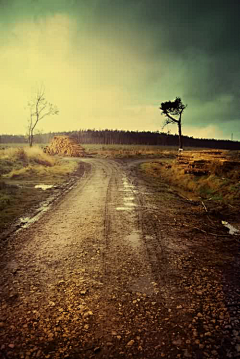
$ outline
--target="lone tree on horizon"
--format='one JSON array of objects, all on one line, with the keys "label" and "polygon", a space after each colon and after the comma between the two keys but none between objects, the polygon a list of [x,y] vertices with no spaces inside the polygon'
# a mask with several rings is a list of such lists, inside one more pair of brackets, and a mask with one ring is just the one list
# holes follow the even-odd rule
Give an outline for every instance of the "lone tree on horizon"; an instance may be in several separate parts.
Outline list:
[{"label": "lone tree on horizon", "polygon": [[28,123],[28,133],[27,133],[29,145],[31,148],[33,144],[33,141],[34,131],[39,121],[43,119],[44,117],[49,116],[58,115],[59,111],[56,106],[55,106],[46,100],[45,95],[45,90],[43,87],[39,87],[36,92],[33,98],[29,103],[28,101],[28,105],[30,112],[30,117]]},{"label": "lone tree on horizon", "polygon": [[[168,118],[166,118],[163,126],[164,127],[169,124],[176,123],[177,123],[178,127],[179,139],[179,149],[183,149],[182,132],[182,123],[181,125],[182,118],[182,114],[187,105],[184,105],[180,97],[176,97],[175,101],[170,101],[162,102],[160,107],[158,108],[162,111],[162,115],[164,115]],[[173,116],[179,116],[178,118],[174,118]]]}]

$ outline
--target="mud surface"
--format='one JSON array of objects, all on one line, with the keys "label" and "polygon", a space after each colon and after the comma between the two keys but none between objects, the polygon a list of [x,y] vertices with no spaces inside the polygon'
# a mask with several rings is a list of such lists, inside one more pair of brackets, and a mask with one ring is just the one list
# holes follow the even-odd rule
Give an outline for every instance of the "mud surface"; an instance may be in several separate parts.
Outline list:
[{"label": "mud surface", "polygon": [[239,258],[237,254],[238,239],[222,231],[217,236],[207,233],[206,222],[214,220],[209,218],[199,203],[191,202],[181,198],[164,183],[156,185],[145,180],[132,162],[125,162],[100,159],[85,159],[87,170],[74,188],[36,222],[16,234],[1,244],[0,263],[0,358],[186,358],[237,358],[240,352],[239,335]]}]

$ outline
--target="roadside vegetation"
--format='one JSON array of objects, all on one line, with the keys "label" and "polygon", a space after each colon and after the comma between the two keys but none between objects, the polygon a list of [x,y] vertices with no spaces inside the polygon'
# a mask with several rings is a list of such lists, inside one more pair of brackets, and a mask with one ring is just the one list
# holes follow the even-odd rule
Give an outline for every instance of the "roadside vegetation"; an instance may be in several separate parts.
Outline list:
[{"label": "roadside vegetation", "polygon": [[146,157],[162,157],[166,155],[170,155],[173,159],[176,156],[178,149],[176,146],[168,147],[164,146],[142,145],[126,145],[108,144],[110,145],[84,144],[83,147],[86,153],[91,156],[96,156],[109,158],[111,157],[115,158]]},{"label": "roadside vegetation", "polygon": [[22,216],[28,210],[39,204],[39,202],[44,201],[51,193],[51,189],[43,190],[40,188],[35,188],[35,186],[41,184],[58,186],[65,182],[69,177],[77,168],[77,162],[73,160],[69,161],[63,160],[59,158],[52,157],[44,153],[40,147],[30,147],[12,148],[10,147],[5,149],[0,150],[0,233],[6,229],[15,219]]},{"label": "roadside vegetation", "polygon": [[213,161],[208,165],[206,174],[202,175],[195,175],[190,173],[186,173],[186,170],[179,165],[177,161],[172,159],[168,159],[157,161],[153,161],[141,164],[140,168],[144,175],[156,181],[165,180],[181,195],[189,199],[213,202],[216,204],[229,205],[235,208],[239,208],[240,202],[240,151],[233,151],[228,153],[230,159],[236,161],[235,166],[230,169],[225,168],[219,161]]}]

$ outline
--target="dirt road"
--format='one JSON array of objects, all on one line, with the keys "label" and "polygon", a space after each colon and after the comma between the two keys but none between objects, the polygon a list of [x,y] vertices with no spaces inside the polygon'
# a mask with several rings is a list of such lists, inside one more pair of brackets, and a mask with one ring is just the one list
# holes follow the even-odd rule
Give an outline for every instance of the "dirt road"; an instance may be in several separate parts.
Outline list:
[{"label": "dirt road", "polygon": [[236,241],[228,238],[220,243],[219,238],[206,236],[201,229],[201,212],[199,205],[180,198],[165,184],[154,186],[143,179],[140,173],[135,171],[133,162],[126,163],[105,159],[85,159],[82,164],[85,169],[84,174],[72,190],[37,222],[28,228],[22,230],[1,245],[0,285],[1,289],[0,310],[0,358],[200,358],[236,358],[239,353],[239,288],[237,282],[238,263],[236,257]]}]

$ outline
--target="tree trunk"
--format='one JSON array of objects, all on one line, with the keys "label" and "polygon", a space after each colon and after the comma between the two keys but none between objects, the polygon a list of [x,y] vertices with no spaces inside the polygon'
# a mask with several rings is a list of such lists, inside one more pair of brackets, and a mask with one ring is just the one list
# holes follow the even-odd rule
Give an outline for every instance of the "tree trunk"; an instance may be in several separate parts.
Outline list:
[{"label": "tree trunk", "polygon": [[33,145],[33,135],[32,130],[29,136],[29,146],[32,147]]},{"label": "tree trunk", "polygon": [[181,121],[179,121],[178,124],[179,140],[179,149],[182,149],[183,147],[182,135],[181,126]]}]

